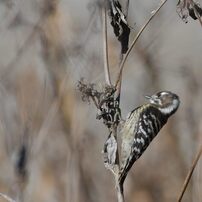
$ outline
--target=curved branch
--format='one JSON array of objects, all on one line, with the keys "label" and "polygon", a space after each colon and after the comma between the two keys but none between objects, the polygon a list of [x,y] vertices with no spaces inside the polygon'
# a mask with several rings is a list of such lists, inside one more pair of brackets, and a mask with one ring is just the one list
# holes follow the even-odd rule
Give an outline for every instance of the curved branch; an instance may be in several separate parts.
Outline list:
[{"label": "curved branch", "polygon": [[120,83],[122,73],[126,60],[130,53],[132,49],[143,32],[147,26],[150,22],[163,6],[167,1],[168,0],[164,0],[160,5],[153,13],[147,21],[140,30],[135,38],[132,43],[130,47],[126,53],[120,65],[120,70],[115,84],[115,88],[117,88],[119,81]]}]

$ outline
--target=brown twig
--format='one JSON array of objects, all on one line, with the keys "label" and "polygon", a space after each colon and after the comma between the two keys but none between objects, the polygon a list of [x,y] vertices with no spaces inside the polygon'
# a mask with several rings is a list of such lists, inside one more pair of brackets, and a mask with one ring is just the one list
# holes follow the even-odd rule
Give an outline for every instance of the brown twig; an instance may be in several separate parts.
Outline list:
[{"label": "brown twig", "polygon": [[115,87],[116,89],[121,79],[122,73],[126,60],[130,53],[132,49],[143,32],[147,26],[150,22],[163,6],[167,1],[168,0],[164,0],[160,5],[150,17],[140,30],[135,38],[132,43],[130,47],[126,53],[120,65],[120,69],[115,85]]},{"label": "brown twig", "polygon": [[91,96],[91,98],[93,101],[93,102],[97,108],[98,109],[99,109],[99,105],[96,100],[95,97]]},{"label": "brown twig", "polygon": [[[121,73],[120,78],[120,82],[119,82],[117,87],[115,88],[117,89],[116,94],[116,99],[119,103],[120,101],[121,88],[122,82],[121,81],[122,75]],[[127,0],[126,0],[124,6],[124,14],[126,18],[126,21],[128,17],[129,3],[131,1]],[[123,59],[123,54],[120,54],[120,65]]]},{"label": "brown twig", "polygon": [[[107,84],[111,86],[112,85],[110,76],[109,67],[108,50],[107,29],[107,25],[106,8],[106,1],[104,1],[104,4],[102,9],[103,27],[103,42],[104,60],[104,65],[105,79]],[[117,147],[116,153],[115,168],[111,170],[114,176],[115,180],[116,188],[117,192],[117,196],[118,202],[124,202],[123,186],[118,183],[119,169],[119,154],[118,149]],[[117,125],[115,124],[113,124],[110,129],[116,141],[117,141]],[[128,3],[126,4],[127,8],[126,8],[128,11]],[[95,104],[97,103],[93,100]],[[129,2],[129,0],[126,1]]]},{"label": "brown twig", "polygon": [[187,187],[189,183],[195,168],[202,154],[202,145],[201,147],[195,158],[189,171],[184,182],[181,190],[177,201],[180,202],[181,202],[182,199]]},{"label": "brown twig", "polygon": [[102,9],[103,27],[102,25],[103,31],[103,47],[104,63],[104,70],[106,83],[111,86],[112,85],[111,82],[109,68],[108,50],[108,46],[107,31],[107,25],[106,8],[106,2],[105,0],[102,8]]},{"label": "brown twig", "polygon": [[[124,202],[124,197],[123,184],[120,184],[118,181],[118,180],[119,179],[115,179],[117,183],[116,186],[117,194],[118,202]],[[116,177],[118,178],[118,176]]]},{"label": "brown twig", "polygon": [[[118,202],[123,202],[125,201],[124,198],[123,184],[120,184],[119,181],[119,165],[120,167],[119,162],[119,152],[117,147],[116,156],[116,160],[117,168],[114,174],[116,187],[117,195]],[[117,142],[117,126],[114,125],[112,131],[113,134]]]},{"label": "brown twig", "polygon": [[0,196],[7,200],[9,202],[17,202],[8,196],[4,194],[0,193]]}]

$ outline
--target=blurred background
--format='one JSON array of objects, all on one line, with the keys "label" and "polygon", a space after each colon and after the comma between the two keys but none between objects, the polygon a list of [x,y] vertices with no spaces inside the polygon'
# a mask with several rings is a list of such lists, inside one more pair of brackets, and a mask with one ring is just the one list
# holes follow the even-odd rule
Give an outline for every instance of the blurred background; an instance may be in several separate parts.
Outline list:
[{"label": "blurred background", "polygon": [[[110,172],[105,169],[101,152],[108,132],[101,121],[95,120],[96,112],[94,105],[82,102],[81,95],[76,88],[77,81],[82,77],[101,86],[104,82],[103,61],[102,21],[99,0],[0,0],[0,7],[0,154],[0,192],[8,195],[17,201],[59,202],[93,202],[116,201],[116,197],[113,177]],[[168,1],[144,32],[129,57],[124,70],[121,103],[123,118],[134,108],[146,102],[143,95],[150,94],[162,90],[169,90],[179,94],[181,101],[181,105],[178,111],[169,121],[141,158],[134,165],[125,184],[125,196],[127,202],[167,202],[176,201],[187,172],[202,141],[202,68],[201,54],[202,50],[202,29],[198,21],[189,20],[187,24],[182,21],[176,12],[177,1]],[[134,29],[130,36],[131,41],[153,10],[158,7],[160,0],[142,1],[130,1],[129,14],[129,23]],[[184,202],[202,202],[202,160],[200,160],[183,199]],[[108,19],[110,72],[114,81],[118,72],[120,45],[114,35]]]}]

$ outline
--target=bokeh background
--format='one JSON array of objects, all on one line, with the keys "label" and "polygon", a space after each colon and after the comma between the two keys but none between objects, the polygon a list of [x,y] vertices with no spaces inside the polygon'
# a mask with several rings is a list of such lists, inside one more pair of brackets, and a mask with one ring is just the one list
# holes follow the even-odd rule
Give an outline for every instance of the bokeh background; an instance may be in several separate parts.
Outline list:
[{"label": "bokeh background", "polygon": [[[0,192],[8,195],[17,201],[32,202],[93,202],[116,201],[114,182],[111,173],[105,169],[101,152],[108,132],[101,121],[95,120],[96,112],[95,107],[91,104],[82,102],[80,93],[76,89],[77,82],[81,77],[100,86],[104,84],[103,61],[102,22],[99,0],[0,0],[0,7],[0,174]],[[178,94],[181,100],[181,106],[175,115],[169,121],[141,158],[134,165],[125,184],[125,196],[127,202],[167,202],[176,201],[187,172],[202,141],[202,61],[201,57],[202,49],[202,29],[198,21],[189,20],[187,24],[182,21],[176,12],[176,1],[168,1],[157,16],[152,21],[139,40],[129,57],[124,70],[121,100],[121,105],[123,117],[130,111],[146,101],[142,95],[149,94],[162,90],[170,90]],[[132,40],[151,13],[159,4],[161,0],[142,0],[138,1],[130,1],[129,14],[129,23],[134,29],[130,36]],[[202,202],[202,160],[200,160],[183,199],[184,202]],[[120,45],[115,38],[108,20],[110,69],[113,81],[117,76],[120,51]]]}]

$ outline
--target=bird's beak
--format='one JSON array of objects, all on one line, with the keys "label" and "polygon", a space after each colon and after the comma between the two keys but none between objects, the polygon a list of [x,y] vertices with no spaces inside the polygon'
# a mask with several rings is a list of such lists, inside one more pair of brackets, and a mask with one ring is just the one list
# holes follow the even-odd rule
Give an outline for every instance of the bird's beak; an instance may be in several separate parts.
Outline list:
[{"label": "bird's beak", "polygon": [[150,100],[151,98],[152,100],[152,96],[146,95],[145,94],[145,98]]},{"label": "bird's beak", "polygon": [[151,104],[159,104],[159,100],[157,96],[156,95],[148,96],[150,95],[145,95],[145,98],[148,99]]}]

